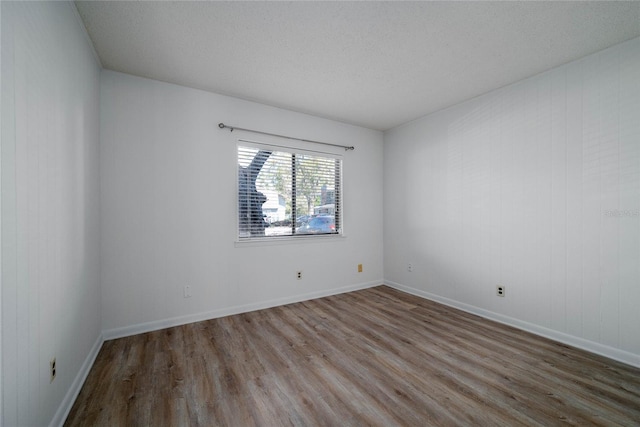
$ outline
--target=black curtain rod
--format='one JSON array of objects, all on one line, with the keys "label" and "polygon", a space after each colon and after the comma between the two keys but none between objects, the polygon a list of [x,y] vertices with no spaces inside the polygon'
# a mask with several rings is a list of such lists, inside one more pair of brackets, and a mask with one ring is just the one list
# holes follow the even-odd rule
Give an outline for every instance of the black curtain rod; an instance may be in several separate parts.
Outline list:
[{"label": "black curtain rod", "polygon": [[336,147],[344,148],[346,151],[353,150],[356,148],[353,146],[347,146],[336,144],[329,143],[318,141],[304,139],[282,135],[260,131],[249,129],[231,126],[226,125],[222,122],[217,125],[221,129],[229,128],[232,133],[236,129],[241,131],[245,131],[255,133],[272,136],[294,140],[319,144]]}]

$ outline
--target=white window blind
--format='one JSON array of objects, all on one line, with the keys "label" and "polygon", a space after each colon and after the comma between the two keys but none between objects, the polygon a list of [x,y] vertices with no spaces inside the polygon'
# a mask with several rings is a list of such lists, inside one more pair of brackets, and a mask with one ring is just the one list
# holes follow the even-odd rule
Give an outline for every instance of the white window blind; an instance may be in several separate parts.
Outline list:
[{"label": "white window blind", "polygon": [[342,169],[340,157],[331,154],[317,153],[272,146],[238,145],[238,239],[273,238],[285,236],[310,236],[336,234],[342,234],[342,203],[341,199]]}]

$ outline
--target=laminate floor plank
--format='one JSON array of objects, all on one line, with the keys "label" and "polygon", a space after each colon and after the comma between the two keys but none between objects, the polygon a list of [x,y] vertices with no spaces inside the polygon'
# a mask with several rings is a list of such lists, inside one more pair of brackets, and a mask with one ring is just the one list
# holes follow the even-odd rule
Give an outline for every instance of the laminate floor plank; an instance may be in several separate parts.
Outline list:
[{"label": "laminate floor plank", "polygon": [[[490,402],[484,399],[485,394],[483,390],[487,387],[486,377],[481,378],[477,377],[474,371],[468,371],[465,376],[460,376],[460,369],[470,364],[475,369],[477,365],[473,356],[460,362],[457,355],[453,352],[454,348],[443,351],[443,345],[434,346],[433,340],[425,344],[424,348],[416,347],[414,343],[404,338],[405,334],[394,334],[389,327],[377,330],[371,344],[379,349],[384,347],[388,352],[380,363],[385,361],[393,363],[401,361],[393,366],[388,365],[384,366],[386,370],[395,370],[397,378],[407,377],[407,372],[420,372],[420,375],[411,379],[412,383],[421,384],[421,390],[428,391],[432,395],[439,390],[441,399],[447,399],[451,402],[448,409],[450,413],[468,416],[473,415],[473,418],[457,420],[458,423],[479,424],[485,424],[490,421],[492,425],[531,425],[532,420],[527,418],[526,413],[527,408],[523,407],[521,411],[505,411],[503,407],[503,401],[499,399],[494,399]],[[463,409],[471,404],[484,405],[483,411],[473,414],[467,414]],[[433,356],[439,359],[439,364],[434,369],[425,356]],[[384,319],[386,327],[397,317]],[[428,381],[433,376],[438,377],[440,381],[436,383]],[[368,331],[359,331],[360,337],[367,337]],[[442,383],[443,387],[438,390],[438,383]],[[404,333],[408,330],[405,326]]]},{"label": "laminate floor plank", "polygon": [[64,425],[69,426],[420,426],[486,425],[497,426],[604,425],[640,426],[640,369],[627,365],[384,286],[161,330],[105,342]]}]

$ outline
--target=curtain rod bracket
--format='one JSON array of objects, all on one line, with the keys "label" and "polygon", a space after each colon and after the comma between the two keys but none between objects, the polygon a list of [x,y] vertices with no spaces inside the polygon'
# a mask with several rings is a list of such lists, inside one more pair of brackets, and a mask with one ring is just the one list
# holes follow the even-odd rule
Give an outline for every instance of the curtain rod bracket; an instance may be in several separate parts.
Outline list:
[{"label": "curtain rod bracket", "polygon": [[223,123],[222,122],[218,124],[218,127],[221,129],[229,128],[231,133],[232,131],[233,133],[234,128],[229,126],[227,126]]},{"label": "curtain rod bracket", "polygon": [[260,131],[249,129],[230,126],[223,124],[225,123],[220,122],[217,126],[221,129],[229,128],[231,133],[236,129],[244,131],[266,135],[307,142],[331,146],[335,147],[344,148],[346,151],[353,150],[356,148],[353,146],[347,146],[336,144],[329,143],[318,141],[304,139],[282,135]]}]

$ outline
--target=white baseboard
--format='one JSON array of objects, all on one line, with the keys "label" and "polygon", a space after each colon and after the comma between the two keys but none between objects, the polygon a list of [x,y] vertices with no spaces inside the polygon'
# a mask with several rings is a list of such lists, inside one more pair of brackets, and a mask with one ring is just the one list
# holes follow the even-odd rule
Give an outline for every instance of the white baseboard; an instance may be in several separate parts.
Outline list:
[{"label": "white baseboard", "polygon": [[51,427],[58,426],[62,427],[90,371],[101,348],[104,342],[102,334],[98,336],[98,337],[82,365],[76,377],[72,383],[59,407],[49,425]]},{"label": "white baseboard", "polygon": [[389,280],[385,280],[385,285],[404,292],[440,303],[501,323],[565,344],[569,345],[640,368],[640,355],[632,353],[595,342],[561,332],[507,316],[477,307],[414,288],[403,285]]},{"label": "white baseboard", "polygon": [[383,285],[383,280],[379,280],[371,282],[363,283],[303,294],[260,302],[256,303],[241,305],[188,315],[133,325],[120,328],[116,328],[103,331],[104,340],[109,340],[164,329],[170,327],[178,326],[195,322],[217,318],[259,310],[328,296]]}]

